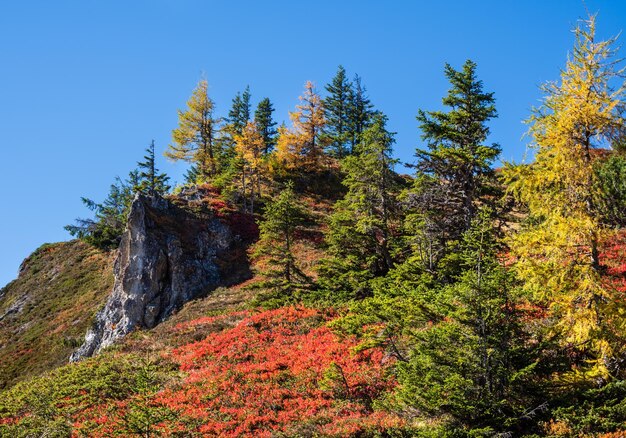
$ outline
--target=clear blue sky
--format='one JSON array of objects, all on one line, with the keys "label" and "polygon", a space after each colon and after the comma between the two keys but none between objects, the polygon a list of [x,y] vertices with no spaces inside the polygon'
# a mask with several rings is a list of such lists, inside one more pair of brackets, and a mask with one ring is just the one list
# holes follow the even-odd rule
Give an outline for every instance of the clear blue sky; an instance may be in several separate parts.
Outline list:
[{"label": "clear blue sky", "polygon": [[[525,148],[523,120],[540,97],[538,84],[557,78],[573,40],[570,30],[586,13],[585,8],[598,13],[599,37],[616,35],[626,22],[626,1],[603,0],[462,1],[308,1],[107,0],[53,1],[7,0],[0,2],[0,286],[15,278],[20,261],[41,244],[70,238],[62,228],[76,217],[89,215],[80,202],[81,195],[102,201],[115,175],[126,176],[152,138],[162,153],[177,122],[176,115],[203,74],[207,79],[219,113],[225,114],[235,93],[250,84],[255,104],[266,95],[275,103],[277,121],[287,120],[307,79],[314,81],[321,90],[342,63],[350,75],[360,74],[375,105],[389,116],[391,129],[397,131],[397,156],[409,162],[420,141],[415,118],[418,109],[437,110],[448,86],[442,72],[445,61],[458,68],[469,57],[478,63],[478,73],[487,90],[495,92],[500,118],[492,124],[492,140],[503,145],[503,160],[522,159]],[[173,164],[161,159],[160,166],[179,182],[186,168],[183,163]]]}]

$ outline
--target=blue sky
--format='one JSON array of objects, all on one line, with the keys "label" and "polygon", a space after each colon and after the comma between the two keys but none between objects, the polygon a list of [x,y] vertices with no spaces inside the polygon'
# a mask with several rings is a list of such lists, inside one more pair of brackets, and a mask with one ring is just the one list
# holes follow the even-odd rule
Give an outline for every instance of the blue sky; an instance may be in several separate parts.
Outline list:
[{"label": "blue sky", "polygon": [[[15,278],[20,261],[41,244],[70,238],[62,228],[76,217],[89,215],[80,202],[81,195],[102,201],[115,175],[125,176],[143,155],[143,150],[153,138],[160,153],[166,148],[176,124],[176,110],[183,106],[200,77],[206,76],[219,113],[225,114],[235,93],[250,85],[254,104],[267,95],[275,104],[277,121],[287,120],[307,79],[314,81],[321,90],[342,63],[350,75],[360,74],[373,102],[390,117],[390,128],[397,132],[396,153],[404,161],[409,161],[420,142],[415,116],[418,109],[437,110],[448,86],[442,72],[445,61],[459,68],[468,57],[475,61],[486,90],[495,92],[500,117],[491,124],[493,141],[502,144],[504,160],[522,160],[527,141],[523,121],[540,97],[539,84],[556,79],[574,40],[570,30],[589,11],[598,12],[598,33],[602,39],[620,33],[626,20],[626,2],[605,0],[461,1],[282,1],[110,0],[52,1],[7,0],[0,2],[0,204],[0,286]],[[160,166],[179,182],[187,166],[167,162],[162,157]]]}]

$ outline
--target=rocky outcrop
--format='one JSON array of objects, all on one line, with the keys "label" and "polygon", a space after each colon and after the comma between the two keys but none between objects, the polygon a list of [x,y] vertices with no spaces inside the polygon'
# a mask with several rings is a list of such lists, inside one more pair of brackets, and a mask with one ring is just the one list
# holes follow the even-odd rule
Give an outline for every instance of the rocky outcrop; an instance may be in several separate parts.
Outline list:
[{"label": "rocky outcrop", "polygon": [[83,345],[70,358],[71,362],[95,354],[136,328],[152,328],[185,303],[203,295],[220,286],[235,282],[248,274],[245,251],[241,249],[241,242],[226,224],[209,211],[198,208],[198,193],[194,193],[176,203],[158,197],[136,196],[130,210],[126,230],[122,238],[114,268],[115,280],[113,290],[105,306],[97,315],[95,325],[88,331]]}]

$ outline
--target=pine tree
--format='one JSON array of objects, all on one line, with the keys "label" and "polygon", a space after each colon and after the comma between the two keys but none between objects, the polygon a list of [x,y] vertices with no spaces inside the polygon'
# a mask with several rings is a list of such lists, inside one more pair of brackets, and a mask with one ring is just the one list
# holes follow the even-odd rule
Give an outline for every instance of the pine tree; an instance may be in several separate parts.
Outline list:
[{"label": "pine tree", "polygon": [[166,183],[169,181],[169,177],[164,173],[160,173],[155,164],[155,146],[154,139],[146,150],[147,155],[143,156],[145,161],[137,163],[139,170],[140,168],[138,190],[153,196],[157,194],[162,196],[170,190],[170,186]]},{"label": "pine tree", "polygon": [[218,171],[217,160],[221,152],[216,141],[220,120],[214,116],[214,104],[208,95],[208,84],[206,80],[201,80],[193,92],[192,96],[187,103],[187,110],[178,112],[179,126],[172,131],[172,142],[165,153],[166,157],[175,160],[184,160],[196,164],[199,172],[203,178],[210,178],[216,175]]},{"label": "pine tree", "polygon": [[352,137],[350,122],[351,111],[354,99],[352,85],[347,78],[345,69],[341,66],[339,66],[336,74],[331,83],[327,84],[325,88],[329,95],[323,100],[326,122],[326,133],[334,155],[339,158],[343,158],[348,152],[348,145]]},{"label": "pine tree", "polygon": [[624,354],[625,310],[622,297],[602,279],[598,248],[611,234],[601,223],[602,209],[596,203],[598,186],[596,179],[593,149],[623,132],[624,86],[613,90],[612,85],[622,74],[616,70],[613,45],[615,40],[595,41],[595,17],[591,16],[585,25],[575,28],[576,43],[558,82],[544,85],[545,97],[542,106],[536,110],[529,120],[535,155],[534,164],[507,167],[505,174],[517,199],[528,208],[530,216],[527,226],[511,238],[511,248],[516,260],[515,269],[536,301],[549,309],[554,331],[573,357],[583,358],[576,365],[579,377],[597,380],[607,379],[620,368],[616,359]]},{"label": "pine tree", "polygon": [[308,170],[319,170],[325,160],[328,141],[322,134],[326,123],[322,101],[311,81],[306,81],[304,94],[300,98],[300,104],[296,106],[296,111],[289,113],[293,124],[293,129],[279,129],[279,136],[277,146],[278,160],[288,168],[304,168]]},{"label": "pine tree", "polygon": [[310,286],[310,280],[300,269],[297,265],[294,253],[294,245],[296,241],[296,233],[302,224],[306,216],[305,210],[298,201],[293,189],[293,185],[289,184],[278,196],[275,200],[267,205],[264,219],[260,226],[260,237],[255,249],[254,257],[258,259],[262,258],[266,267],[261,273],[265,280],[257,285],[267,291],[259,300],[269,306],[281,305],[288,302],[295,302],[299,300],[301,292]]},{"label": "pine tree", "polygon": [[348,114],[351,149],[349,153],[352,153],[356,146],[360,141],[360,136],[370,124],[373,116],[377,112],[373,110],[373,105],[366,93],[366,89],[362,84],[361,78],[356,74],[352,83],[353,91]]},{"label": "pine tree", "polygon": [[399,161],[392,158],[393,134],[386,130],[386,117],[378,114],[371,126],[362,134],[362,140],[357,149],[358,154],[344,159],[343,166],[346,176],[343,182],[347,189],[347,193],[343,199],[335,204],[335,209],[329,221],[329,229],[326,235],[330,257],[323,262],[320,272],[322,286],[336,294],[367,295],[368,280],[385,275],[394,265],[392,253],[397,237],[399,210],[397,197],[400,188],[392,167]]},{"label": "pine tree", "polygon": [[277,131],[274,127],[276,126],[276,122],[273,121],[272,114],[274,110],[273,106],[269,98],[264,98],[259,103],[255,111],[254,118],[257,127],[263,138],[264,144],[264,148],[263,152],[266,156],[273,149],[276,143],[276,137]]},{"label": "pine tree", "polygon": [[476,78],[476,64],[468,60],[461,71],[456,71],[449,65],[445,65],[445,73],[452,86],[442,103],[450,108],[449,112],[427,112],[420,110],[417,117],[422,131],[422,139],[426,141],[429,150],[418,149],[416,153],[418,159],[417,166],[416,188],[410,196],[410,201],[416,212],[415,217],[421,230],[415,242],[416,250],[423,252],[428,269],[435,270],[438,260],[451,251],[450,244],[458,240],[463,233],[468,230],[474,218],[479,204],[487,203],[495,188],[492,164],[501,152],[497,144],[484,144],[490,132],[486,122],[497,116],[493,94],[484,92],[482,82]]}]

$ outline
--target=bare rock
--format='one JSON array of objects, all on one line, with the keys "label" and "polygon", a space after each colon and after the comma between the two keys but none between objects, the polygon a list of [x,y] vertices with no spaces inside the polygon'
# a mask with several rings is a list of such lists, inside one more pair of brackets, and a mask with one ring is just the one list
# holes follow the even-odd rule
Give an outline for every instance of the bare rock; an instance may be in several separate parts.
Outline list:
[{"label": "bare rock", "polygon": [[226,224],[207,212],[195,212],[158,197],[149,197],[137,194],[131,207],[126,230],[122,238],[114,268],[115,280],[113,290],[105,306],[97,315],[95,325],[88,331],[81,347],[71,355],[70,362],[96,354],[133,330],[139,328],[151,328],[165,319],[186,302],[206,294],[219,286],[230,284],[243,278],[233,278],[233,271],[240,277],[249,274],[245,252],[237,249],[242,244]]}]

